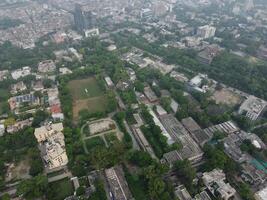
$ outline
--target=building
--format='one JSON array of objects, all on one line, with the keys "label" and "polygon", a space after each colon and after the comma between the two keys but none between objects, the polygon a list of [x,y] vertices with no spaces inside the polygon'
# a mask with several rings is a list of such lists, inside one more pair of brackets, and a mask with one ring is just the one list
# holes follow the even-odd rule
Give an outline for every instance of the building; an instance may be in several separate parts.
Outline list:
[{"label": "building", "polygon": [[114,83],[113,82],[109,76],[108,76],[104,78],[106,83],[109,88],[113,88],[114,87]]},{"label": "building", "polygon": [[5,131],[5,127],[4,124],[0,124],[0,137],[4,135]]},{"label": "building", "polygon": [[267,104],[267,102],[261,99],[251,95],[243,102],[238,111],[239,114],[245,114],[247,118],[253,121],[257,120],[266,110]]},{"label": "building", "polygon": [[254,196],[255,200],[266,200],[267,198],[267,187],[266,187],[261,190],[255,193]]},{"label": "building", "polygon": [[203,50],[198,53],[197,57],[198,61],[202,63],[202,64],[209,65],[210,65],[215,57],[221,52],[221,48],[214,44],[215,45],[210,45]]},{"label": "building", "polygon": [[177,158],[186,159],[188,159],[193,164],[195,164],[202,160],[203,153],[199,146],[196,143],[191,137],[187,130],[184,127],[174,116],[170,114],[166,114],[159,117],[164,127],[167,131],[173,140],[177,142],[182,144],[182,149],[178,150],[175,154],[179,153],[178,154]]},{"label": "building", "polygon": [[239,131],[240,129],[236,126],[234,122],[230,121],[229,121],[216,125],[214,125],[205,129],[204,130],[205,133],[211,138],[213,137],[214,133],[218,132],[222,133],[231,134]]},{"label": "building", "polygon": [[82,10],[82,8],[80,4],[75,4],[74,17],[74,22],[76,30],[80,33],[83,33],[83,31],[85,28],[85,23],[84,14]]},{"label": "building", "polygon": [[9,104],[11,110],[13,110],[20,107],[21,105],[26,103],[28,104],[35,105],[39,104],[39,98],[34,96],[34,94],[32,93],[29,94],[21,95],[13,97],[12,97],[8,100]]},{"label": "building", "polygon": [[192,200],[192,198],[188,191],[187,190],[184,185],[180,185],[176,187],[175,186],[175,191],[174,193],[176,197],[180,200]]},{"label": "building", "polygon": [[144,88],[144,93],[147,98],[148,99],[150,103],[154,103],[158,101],[158,98],[152,89],[148,86]]},{"label": "building", "polygon": [[19,92],[25,91],[27,88],[27,86],[23,83],[25,82],[21,81],[15,84],[12,84],[11,87],[11,94],[14,95],[18,93]]},{"label": "building", "polygon": [[198,26],[197,35],[198,36],[204,39],[207,39],[215,36],[216,28],[208,25],[203,26],[199,27]]},{"label": "building", "polygon": [[236,190],[228,183],[226,183],[226,177],[222,170],[218,169],[214,169],[213,171],[203,173],[202,179],[204,184],[208,189],[215,197],[220,198],[224,200],[227,200],[233,198],[236,193]]},{"label": "building", "polygon": [[24,67],[20,69],[18,69],[16,70],[11,72],[11,75],[14,80],[16,80],[23,77],[27,76],[31,74],[31,68],[27,66]]},{"label": "building", "polygon": [[193,118],[189,117],[187,118],[181,120],[183,121],[181,121],[183,125],[191,135],[192,137],[197,143],[199,145],[202,147],[203,147],[205,143],[209,141],[210,139],[209,135],[207,135],[195,121]]},{"label": "building", "polygon": [[261,45],[257,52],[257,54],[259,58],[267,60],[267,47],[266,47],[262,45],[262,47]]},{"label": "building", "polygon": [[7,130],[6,128],[7,133],[15,133],[23,129],[32,125],[33,118],[31,118],[21,121],[17,121],[15,124],[7,126]]},{"label": "building", "polygon": [[142,149],[144,151],[145,151],[151,155],[151,157],[157,159],[151,146],[145,137],[143,133],[140,128],[135,126],[134,124],[132,127],[132,128],[134,136],[136,139],[139,145]]},{"label": "building", "polygon": [[53,60],[47,60],[43,61],[38,64],[38,71],[42,73],[47,73],[55,71],[56,67],[56,66]]},{"label": "building", "polygon": [[58,123],[56,124],[48,124],[39,128],[36,128],[34,134],[39,144],[39,148],[41,152],[41,156],[44,162],[46,168],[49,170],[62,167],[67,165],[68,161],[68,157],[67,157],[64,138],[64,134],[62,133],[63,129],[63,125],[62,123]]},{"label": "building", "polygon": [[188,84],[189,85],[189,89],[192,90],[203,93],[206,93],[207,92],[209,88],[206,82],[208,82],[207,79],[208,81],[208,76],[205,74],[199,74],[197,75],[190,80]]},{"label": "building", "polygon": [[109,191],[111,198],[111,199],[122,200],[132,200],[134,199],[130,191],[127,183],[125,179],[123,170],[121,166],[115,166],[111,168],[105,170],[105,176],[107,180],[109,187],[110,191]]}]

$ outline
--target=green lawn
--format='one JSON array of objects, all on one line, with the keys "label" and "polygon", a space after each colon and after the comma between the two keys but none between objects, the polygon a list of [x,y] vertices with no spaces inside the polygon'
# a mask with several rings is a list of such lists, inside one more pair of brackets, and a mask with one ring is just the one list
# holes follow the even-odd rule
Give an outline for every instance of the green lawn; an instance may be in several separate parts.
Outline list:
[{"label": "green lawn", "polygon": [[104,93],[99,86],[95,78],[94,77],[90,77],[90,78],[78,80],[73,80],[68,83],[68,87],[74,100],[76,100],[89,99],[87,98],[102,96]]},{"label": "green lawn", "polygon": [[88,150],[88,151],[92,150],[98,146],[105,146],[104,141],[99,137],[95,137],[90,139],[85,140],[86,146]]},{"label": "green lawn", "polygon": [[49,184],[48,199],[53,200],[62,200],[71,195],[73,195],[74,191],[74,189],[71,181],[67,178],[59,181],[54,182]]}]

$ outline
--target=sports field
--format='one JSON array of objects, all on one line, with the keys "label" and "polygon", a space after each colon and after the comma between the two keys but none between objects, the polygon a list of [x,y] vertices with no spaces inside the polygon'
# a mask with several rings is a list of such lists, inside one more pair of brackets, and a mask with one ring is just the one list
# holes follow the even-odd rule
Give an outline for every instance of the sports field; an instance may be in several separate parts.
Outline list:
[{"label": "sports field", "polygon": [[68,83],[68,87],[72,96],[73,100],[73,117],[75,121],[77,121],[79,117],[79,112],[82,110],[87,109],[89,113],[90,111],[91,113],[98,112],[102,112],[106,110],[107,104],[107,99],[105,94],[98,85],[96,80],[94,77],[90,77],[86,79],[77,80],[73,80]]}]

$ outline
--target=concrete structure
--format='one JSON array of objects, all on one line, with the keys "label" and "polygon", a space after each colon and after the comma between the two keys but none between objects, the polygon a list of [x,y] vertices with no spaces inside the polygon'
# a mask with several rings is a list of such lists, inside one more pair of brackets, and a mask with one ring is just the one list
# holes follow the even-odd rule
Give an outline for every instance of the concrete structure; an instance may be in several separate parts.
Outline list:
[{"label": "concrete structure", "polygon": [[206,79],[207,81],[208,77],[206,74],[198,74],[198,75],[192,78],[189,82],[189,87],[198,92],[205,93],[207,92],[208,88],[209,87],[205,84],[204,83]]},{"label": "concrete structure", "polygon": [[226,181],[226,177],[222,170],[218,169],[214,169],[213,171],[203,173],[202,179],[204,184],[212,194],[216,197],[226,200],[233,198],[236,192],[236,191],[230,184],[225,182]]},{"label": "concrete structure", "polygon": [[214,133],[217,132],[225,133],[227,134],[231,134],[239,131],[240,129],[236,126],[234,122],[230,121],[229,121],[216,125],[212,126],[205,129],[204,128],[204,132],[208,135],[209,135],[210,138],[212,138]]},{"label": "concrete structure", "polygon": [[267,198],[267,186],[261,190],[257,192],[256,192],[254,196],[255,200],[266,200]]},{"label": "concrete structure", "polygon": [[7,133],[13,133],[18,132],[18,131],[23,129],[32,125],[33,118],[30,118],[25,120],[19,121],[18,120],[15,124],[7,126],[7,130],[6,128]]},{"label": "concrete structure", "polygon": [[4,124],[0,124],[0,137],[4,135],[5,131],[5,127]]},{"label": "concrete structure", "polygon": [[192,200],[192,198],[188,191],[187,190],[184,185],[180,185],[176,187],[174,193],[176,197],[180,200]]},{"label": "concrete structure", "polygon": [[27,103],[32,105],[39,104],[39,98],[35,97],[33,93],[29,93],[31,94],[28,94],[12,97],[8,100],[9,104],[11,110],[13,110],[20,107],[22,103]]},{"label": "concrete structure", "polygon": [[133,200],[133,198],[128,186],[128,185],[125,179],[123,170],[121,166],[115,166],[111,168],[105,170],[105,175],[110,188],[110,193],[111,199],[122,200]]},{"label": "concrete structure", "polygon": [[204,25],[206,26],[202,26],[198,28],[197,33],[198,36],[204,39],[210,38],[215,36],[216,28],[208,25]]},{"label": "concrete structure", "polygon": [[11,94],[14,95],[18,93],[19,92],[25,91],[27,88],[23,81],[21,81],[15,84],[12,84],[11,87]]},{"label": "concrete structure", "polygon": [[149,102],[154,103],[158,101],[158,98],[153,91],[153,90],[148,86],[144,88],[144,93],[145,95],[149,101]]},{"label": "concrete structure", "polygon": [[110,77],[108,77],[108,76],[104,78],[106,83],[109,88],[113,88],[114,86],[114,84]]},{"label": "concrete structure", "polygon": [[197,58],[201,63],[207,65],[211,64],[211,63],[216,56],[221,52],[221,48],[217,45],[211,45],[207,47],[203,50],[198,53]]},{"label": "concrete structure", "polygon": [[186,118],[181,121],[183,125],[191,135],[192,137],[197,143],[199,145],[202,147],[203,147],[205,143],[209,141],[210,139],[209,135],[207,135],[195,121],[193,118],[189,117],[187,118]]},{"label": "concrete structure", "polygon": [[43,61],[38,64],[38,71],[42,73],[47,73],[55,71],[56,67],[56,66],[53,60],[47,60]]},{"label": "concrete structure", "polygon": [[27,76],[31,74],[31,68],[27,66],[24,67],[20,69],[18,69],[16,70],[11,72],[11,75],[14,80],[16,80],[23,77]]},{"label": "concrete structure", "polygon": [[267,102],[263,100],[251,95],[243,102],[239,109],[238,113],[241,114],[245,114],[248,119],[253,120],[253,121],[258,119],[266,110],[267,104]]},{"label": "concrete structure", "polygon": [[68,161],[68,157],[67,156],[65,147],[64,134],[62,133],[63,129],[63,125],[62,123],[58,123],[56,124],[48,124],[39,128],[36,128],[34,134],[39,144],[39,148],[41,152],[41,156],[44,162],[46,168],[51,170],[52,169],[59,168],[64,166],[67,165]]},{"label": "concrete structure", "polygon": [[200,148],[191,137],[188,132],[183,126],[173,115],[169,114],[161,116],[160,115],[160,120],[167,131],[170,135],[174,141],[181,143],[183,147],[182,148],[181,150],[177,151],[178,155],[177,158],[179,157],[182,159],[187,159],[193,163],[193,164],[197,163],[202,159],[203,153],[201,149]]}]

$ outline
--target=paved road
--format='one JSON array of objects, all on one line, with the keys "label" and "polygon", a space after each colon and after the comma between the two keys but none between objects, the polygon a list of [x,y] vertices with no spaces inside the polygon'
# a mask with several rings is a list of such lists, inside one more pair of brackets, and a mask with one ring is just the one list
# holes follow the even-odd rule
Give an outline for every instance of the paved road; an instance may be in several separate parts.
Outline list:
[{"label": "paved road", "polygon": [[57,181],[68,177],[69,178],[73,177],[72,176],[71,172],[65,172],[65,173],[55,176],[48,178],[48,181],[49,183]]}]

